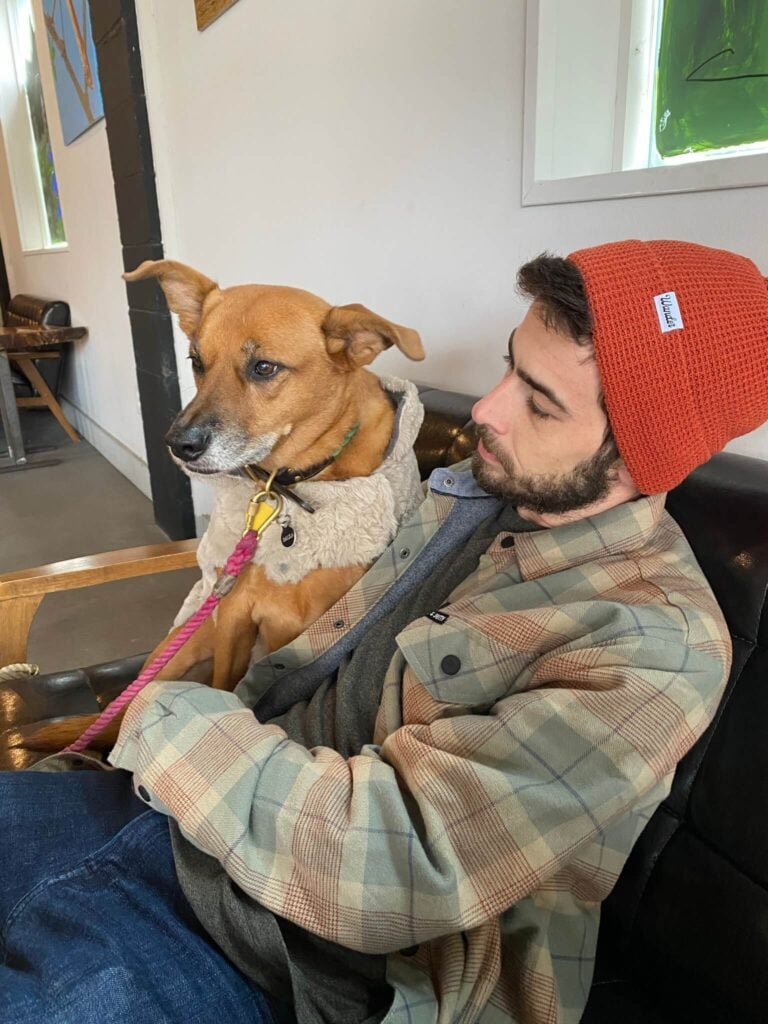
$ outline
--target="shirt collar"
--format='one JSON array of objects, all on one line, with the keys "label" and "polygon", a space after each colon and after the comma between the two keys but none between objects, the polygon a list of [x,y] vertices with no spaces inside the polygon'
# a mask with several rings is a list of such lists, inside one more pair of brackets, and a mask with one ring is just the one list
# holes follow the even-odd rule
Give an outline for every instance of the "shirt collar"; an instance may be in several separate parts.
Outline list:
[{"label": "shirt collar", "polygon": [[470,458],[447,468],[436,468],[429,477],[429,489],[434,492],[457,498],[492,498],[496,497],[482,489],[476,481],[470,467],[471,463]]},{"label": "shirt collar", "polygon": [[658,528],[664,510],[666,494],[662,493],[623,503],[597,515],[560,526],[533,532],[515,533],[515,550],[521,574],[524,579],[536,579],[553,572],[562,571],[605,556],[630,553],[644,547]]},{"label": "shirt collar", "polygon": [[[665,506],[666,494],[662,493],[625,502],[600,514],[557,527],[514,533],[516,557],[523,579],[535,579],[553,572],[562,571],[608,555],[629,553],[645,546],[658,527]],[[431,491],[457,498],[494,498],[479,486],[471,470],[471,458],[449,467],[435,469],[429,477],[429,487]]]}]

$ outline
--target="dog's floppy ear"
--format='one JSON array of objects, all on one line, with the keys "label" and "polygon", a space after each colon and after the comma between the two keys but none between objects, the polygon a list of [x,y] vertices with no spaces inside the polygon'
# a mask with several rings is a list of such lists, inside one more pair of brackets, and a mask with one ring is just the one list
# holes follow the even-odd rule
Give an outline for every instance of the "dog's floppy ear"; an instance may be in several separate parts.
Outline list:
[{"label": "dog's floppy ear", "polygon": [[326,337],[327,350],[333,358],[353,368],[368,364],[383,350],[395,345],[409,358],[416,361],[424,359],[425,355],[419,335],[415,330],[395,324],[381,317],[359,304],[331,307],[321,325]]},{"label": "dog's floppy ear", "polygon": [[178,315],[181,328],[190,339],[196,338],[202,314],[203,303],[208,295],[219,287],[216,283],[198,271],[181,263],[170,260],[147,260],[134,270],[123,274],[124,280],[131,282],[143,280],[149,277],[157,277],[166,297],[169,308]]}]

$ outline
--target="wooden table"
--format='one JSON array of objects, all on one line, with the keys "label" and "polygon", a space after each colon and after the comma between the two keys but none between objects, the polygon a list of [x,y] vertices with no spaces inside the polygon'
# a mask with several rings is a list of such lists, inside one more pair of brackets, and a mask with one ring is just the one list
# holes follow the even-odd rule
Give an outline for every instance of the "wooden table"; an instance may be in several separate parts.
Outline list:
[{"label": "wooden table", "polygon": [[[87,337],[87,329],[83,327],[18,327],[0,326],[0,414],[9,450],[10,466],[3,467],[0,459],[0,468],[24,468],[28,461],[24,445],[17,407],[47,406],[74,443],[80,440],[67,419],[60,405],[34,363],[35,358],[45,358],[45,351]],[[17,400],[13,388],[10,365],[11,358],[20,365],[23,371],[38,392],[37,396]]]}]

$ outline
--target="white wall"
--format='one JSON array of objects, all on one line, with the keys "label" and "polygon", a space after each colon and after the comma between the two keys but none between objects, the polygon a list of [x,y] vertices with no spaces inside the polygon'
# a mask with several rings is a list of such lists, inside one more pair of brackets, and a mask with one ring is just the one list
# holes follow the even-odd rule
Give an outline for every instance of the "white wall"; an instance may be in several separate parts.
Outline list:
[{"label": "white wall", "polygon": [[[524,55],[524,0],[284,0],[241,0],[203,33],[197,32],[192,3],[141,0],[139,7],[143,59],[167,252],[227,284],[249,281],[288,283],[314,290],[332,302],[359,302],[421,331],[429,358],[419,366],[389,352],[378,361],[377,368],[475,394],[491,386],[502,370],[501,356],[508,333],[523,308],[513,289],[518,264],[546,248],[564,254],[575,248],[624,237],[678,237],[744,252],[768,272],[768,187],[529,208],[520,206]],[[732,445],[735,449],[768,458],[768,428]]]},{"label": "white wall", "polygon": [[[99,122],[67,147],[63,142],[50,57],[45,34],[41,0],[34,0],[37,48],[68,246],[66,251],[24,253],[21,246],[11,190],[8,165],[4,149],[0,146],[0,225],[11,290],[64,299],[70,304],[73,324],[85,324],[89,330],[88,339],[75,345],[70,355],[68,376],[62,389],[65,409],[79,430],[146,494],[150,493],[135,366],[127,308],[117,216],[104,120]],[[8,88],[8,78],[4,72],[0,87]]]},{"label": "white wall", "polygon": [[[241,0],[202,34],[195,28],[194,5],[186,0],[139,0],[137,5],[166,252],[229,284],[247,281],[290,283],[316,291],[332,302],[359,302],[422,331],[429,358],[420,365],[388,352],[377,368],[470,393],[483,392],[499,375],[504,341],[523,308],[513,289],[519,263],[546,248],[558,252],[622,237],[681,237],[746,253],[768,272],[768,237],[763,229],[768,203],[768,187],[542,207],[520,207],[524,20],[524,0],[281,0]],[[103,121],[67,148],[62,142],[47,46],[38,47],[70,251],[48,255],[22,255],[14,224],[5,162],[0,158],[0,219],[12,288],[67,297],[75,322],[88,324],[91,338],[77,349],[65,394],[86,413],[77,423],[134,482],[148,491],[135,371],[123,285],[116,213]],[[768,428],[732,446],[768,458]],[[180,360],[183,396],[193,389],[187,364]],[[34,0],[39,25],[42,0]]]}]

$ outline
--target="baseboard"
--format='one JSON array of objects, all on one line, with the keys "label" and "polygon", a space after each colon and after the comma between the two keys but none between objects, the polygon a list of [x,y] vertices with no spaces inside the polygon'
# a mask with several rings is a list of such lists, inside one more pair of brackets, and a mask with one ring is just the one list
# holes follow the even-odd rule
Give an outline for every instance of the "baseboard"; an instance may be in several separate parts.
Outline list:
[{"label": "baseboard", "polygon": [[136,486],[145,496],[151,500],[150,478],[147,463],[83,411],[65,398],[60,398],[60,403],[68,418],[74,425],[80,434],[95,448],[120,472]]}]

